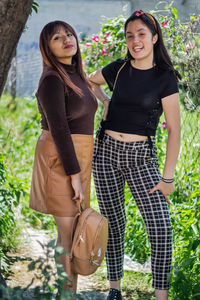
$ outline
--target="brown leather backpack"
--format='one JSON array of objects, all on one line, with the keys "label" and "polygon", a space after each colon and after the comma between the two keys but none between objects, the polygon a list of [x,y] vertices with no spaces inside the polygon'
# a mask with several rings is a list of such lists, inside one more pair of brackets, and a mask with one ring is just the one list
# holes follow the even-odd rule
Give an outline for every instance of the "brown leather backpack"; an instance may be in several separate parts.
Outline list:
[{"label": "brown leather backpack", "polygon": [[73,228],[73,239],[71,252],[70,256],[72,265],[73,272],[82,275],[89,275],[95,272],[100,265],[104,257],[107,246],[108,236],[108,222],[106,218],[102,215],[91,208],[84,209],[79,205],[79,213],[75,216]]}]

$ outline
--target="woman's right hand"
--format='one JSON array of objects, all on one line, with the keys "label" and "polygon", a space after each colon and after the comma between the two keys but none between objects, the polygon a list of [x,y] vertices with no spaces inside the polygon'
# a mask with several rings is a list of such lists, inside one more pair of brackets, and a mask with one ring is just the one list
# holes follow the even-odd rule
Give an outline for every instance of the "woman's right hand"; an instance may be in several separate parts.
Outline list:
[{"label": "woman's right hand", "polygon": [[72,187],[74,191],[75,196],[74,194],[73,200],[80,200],[81,203],[84,199],[84,196],[81,182],[80,173],[77,174],[71,175],[71,181]]}]

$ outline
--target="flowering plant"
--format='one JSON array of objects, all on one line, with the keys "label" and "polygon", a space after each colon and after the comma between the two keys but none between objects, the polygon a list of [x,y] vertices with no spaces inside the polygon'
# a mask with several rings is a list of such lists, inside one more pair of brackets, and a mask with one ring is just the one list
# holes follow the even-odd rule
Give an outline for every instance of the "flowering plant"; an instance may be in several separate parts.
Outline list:
[{"label": "flowering plant", "polygon": [[[200,22],[200,16],[192,16],[189,22],[184,24],[178,19],[178,14],[177,9],[172,7],[172,3],[171,5],[165,7],[167,14],[159,17],[162,30],[164,36],[164,40],[175,67],[178,70],[182,77],[182,79],[179,83],[180,93],[181,99],[187,109],[191,111],[200,111],[200,79],[199,75],[200,55],[200,40],[199,36],[195,33]],[[181,96],[184,92],[184,97]]]},{"label": "flowering plant", "polygon": [[90,73],[97,69],[98,69],[121,56],[124,57],[126,53],[126,46],[124,33],[123,28],[125,20],[125,16],[119,16],[118,18],[107,20],[107,22],[102,24],[101,31],[91,37],[85,38],[81,43],[82,57],[84,61],[84,66],[86,73]]},{"label": "flowering plant", "polygon": [[167,129],[167,123],[165,122],[162,123],[163,129]]},{"label": "flowering plant", "polygon": [[[165,7],[165,14],[159,16],[154,10],[154,14],[158,19],[161,26],[164,37],[165,44],[175,67],[184,78],[179,82],[180,92],[184,91],[184,97],[181,97],[181,99],[187,109],[200,111],[200,79],[199,75],[200,55],[200,37],[194,33],[200,21],[200,16],[195,17],[193,16],[188,24],[183,24],[178,18],[177,9],[170,5]],[[90,73],[119,58],[124,58],[126,54],[127,50],[124,33],[124,25],[126,18],[125,16],[120,16],[117,18],[109,19],[103,24],[99,33],[91,37],[86,38],[82,43],[82,50],[86,73]],[[144,13],[141,9],[137,12],[138,16]]]},{"label": "flowering plant", "polygon": [[164,27],[168,26],[167,25],[167,22],[163,22],[162,25]]}]

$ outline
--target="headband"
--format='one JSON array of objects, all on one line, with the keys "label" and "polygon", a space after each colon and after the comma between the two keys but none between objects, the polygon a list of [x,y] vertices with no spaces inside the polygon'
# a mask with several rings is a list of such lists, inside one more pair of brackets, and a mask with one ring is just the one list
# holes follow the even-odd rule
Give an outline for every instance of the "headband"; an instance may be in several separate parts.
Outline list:
[{"label": "headband", "polygon": [[144,14],[146,16],[151,20],[153,24],[156,31],[157,33],[157,26],[156,22],[154,18],[151,14],[147,13],[146,13],[142,10],[138,10],[140,11],[136,11],[131,15],[134,15],[138,17]]}]

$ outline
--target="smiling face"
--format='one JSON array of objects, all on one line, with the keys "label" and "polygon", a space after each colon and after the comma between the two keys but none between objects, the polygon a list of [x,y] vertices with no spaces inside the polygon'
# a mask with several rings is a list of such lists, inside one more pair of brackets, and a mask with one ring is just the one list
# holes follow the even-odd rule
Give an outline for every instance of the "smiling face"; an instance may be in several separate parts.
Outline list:
[{"label": "smiling face", "polygon": [[143,61],[147,64],[153,63],[153,49],[154,45],[156,42],[158,37],[157,34],[153,36],[152,33],[148,27],[139,19],[138,20],[130,21],[127,26],[126,31],[126,40],[129,51],[131,55],[135,60],[135,62],[139,61],[141,62]]},{"label": "smiling face", "polygon": [[72,33],[68,31],[66,32],[65,28],[63,27],[59,27],[61,28],[58,28],[51,38],[49,43],[49,47],[51,51],[58,61],[65,64],[71,64],[72,62],[72,58],[77,52],[77,42],[75,37]]}]

